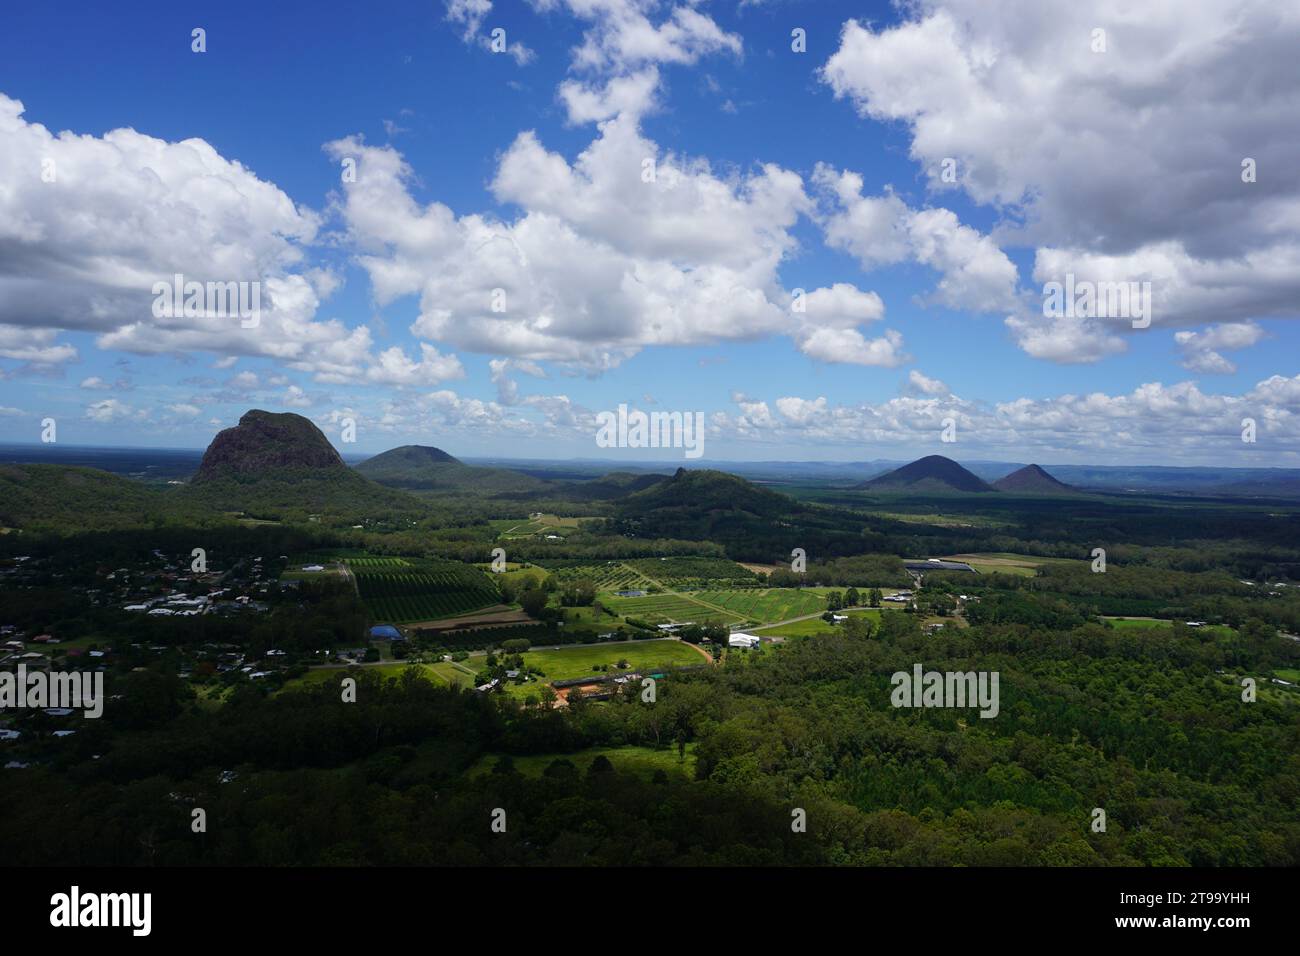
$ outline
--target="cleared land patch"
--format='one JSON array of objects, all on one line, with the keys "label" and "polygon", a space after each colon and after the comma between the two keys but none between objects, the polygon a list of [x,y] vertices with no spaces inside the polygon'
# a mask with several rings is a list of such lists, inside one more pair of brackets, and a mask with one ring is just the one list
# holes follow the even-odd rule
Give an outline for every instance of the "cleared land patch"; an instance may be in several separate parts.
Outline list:
[{"label": "cleared land patch", "polygon": [[[600,675],[597,667],[609,665],[609,673],[620,673],[615,665],[620,661],[626,661],[629,666],[622,671],[648,671],[660,667],[667,668],[703,664],[705,660],[698,650],[680,641],[669,639],[607,643],[594,646],[584,645],[547,650],[530,650],[523,655],[525,665],[542,670],[545,682]],[[513,689],[527,692],[531,685],[512,685]],[[481,662],[482,658],[472,658],[471,662]]]},{"label": "cleared land patch", "polygon": [[792,588],[756,589],[692,592],[692,596],[713,605],[717,605],[750,621],[765,623],[777,622],[809,614],[822,613],[826,608],[826,600],[823,594]]},{"label": "cleared land patch", "polygon": [[1058,558],[1008,553],[989,553],[954,554],[942,560],[957,561],[966,563],[982,574],[999,573],[1033,577],[1039,567],[1054,564],[1068,564],[1077,563],[1077,559]]},{"label": "cleared land patch", "polygon": [[[834,633],[838,630],[842,629],[842,625],[826,622],[818,616],[804,620],[769,626],[760,626],[753,629],[756,634],[763,637],[778,637],[795,638]],[[838,613],[854,616],[862,616],[878,621],[882,610],[878,609],[855,609]]]},{"label": "cleared land patch", "polygon": [[[364,670],[376,672],[387,678],[397,678],[409,667],[419,668],[425,676],[437,683],[454,686],[469,687],[474,685],[474,676],[453,664],[446,662],[428,663],[394,662],[382,664],[365,666]],[[337,683],[350,674],[352,668],[344,666],[313,668],[305,674],[286,683],[283,690],[287,691],[296,687],[327,682]]]}]

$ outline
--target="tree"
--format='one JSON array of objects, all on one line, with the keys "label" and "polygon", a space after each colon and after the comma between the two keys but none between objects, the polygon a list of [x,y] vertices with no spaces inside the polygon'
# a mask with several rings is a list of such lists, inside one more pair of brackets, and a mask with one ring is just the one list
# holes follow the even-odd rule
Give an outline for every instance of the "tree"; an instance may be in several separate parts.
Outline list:
[{"label": "tree", "polygon": [[854,587],[849,587],[845,593],[843,607],[855,607],[859,605],[861,600],[858,590]]},{"label": "tree", "polygon": [[583,606],[589,606],[594,604],[597,591],[595,583],[589,578],[581,578],[566,583],[560,592],[560,599],[562,606],[568,607]]},{"label": "tree", "polygon": [[880,607],[883,599],[882,593],[879,588],[872,588],[869,597],[869,606],[875,608]]},{"label": "tree", "polygon": [[519,597],[519,603],[526,614],[535,619],[541,619],[548,601],[547,592],[537,589],[530,589],[524,591]]}]

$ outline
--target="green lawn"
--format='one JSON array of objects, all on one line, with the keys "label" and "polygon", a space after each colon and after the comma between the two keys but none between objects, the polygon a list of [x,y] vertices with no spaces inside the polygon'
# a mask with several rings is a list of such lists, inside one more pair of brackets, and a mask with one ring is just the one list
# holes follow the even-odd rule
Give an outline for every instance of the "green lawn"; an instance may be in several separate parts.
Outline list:
[{"label": "green lawn", "polygon": [[604,627],[614,628],[621,622],[617,616],[607,612],[601,613],[595,607],[587,606],[585,607],[573,607],[563,608],[564,620],[566,626],[580,625],[599,628]]},{"label": "green lawn", "polygon": [[669,594],[653,594],[642,597],[622,598],[606,593],[600,595],[601,603],[620,614],[654,623],[722,623],[735,625],[747,622],[772,623],[812,613],[819,613],[825,609],[825,592],[844,589],[743,588],[739,589],[699,590]]},{"label": "green lawn", "polygon": [[[764,637],[782,637],[793,638],[832,633],[843,626],[829,623],[817,617],[810,619],[772,627],[760,627],[752,630],[756,635]],[[878,621],[882,609],[853,609],[842,613],[852,616],[865,616]]]},{"label": "green lawn", "polygon": [[[594,675],[596,665],[612,665],[624,659],[629,663],[629,670],[647,670],[662,666],[705,664],[706,658],[690,645],[669,638],[643,641],[615,642],[594,646],[577,646],[527,652],[522,656],[526,665],[538,668],[542,671],[546,682]],[[512,691],[529,692],[541,692],[537,684],[512,685]],[[472,662],[481,662],[483,658],[472,658]]]},{"label": "green lawn", "polygon": [[[547,575],[547,571],[541,567],[530,565],[511,564],[507,561],[507,570],[498,575],[493,575],[499,580],[504,580],[519,590],[526,589],[529,585],[539,586]],[[481,565],[486,570],[490,570],[490,564]]]},{"label": "green lawn", "polygon": [[1114,628],[1124,630],[1167,628],[1172,626],[1172,622],[1167,620],[1132,618],[1105,618]]},{"label": "green lawn", "polygon": [[[1142,618],[1107,617],[1106,619],[1114,628],[1122,630],[1155,630],[1172,628],[1173,622],[1169,620]],[[1208,625],[1203,627],[1191,629],[1191,630],[1218,636],[1230,635],[1234,633],[1233,629],[1223,625]]]}]

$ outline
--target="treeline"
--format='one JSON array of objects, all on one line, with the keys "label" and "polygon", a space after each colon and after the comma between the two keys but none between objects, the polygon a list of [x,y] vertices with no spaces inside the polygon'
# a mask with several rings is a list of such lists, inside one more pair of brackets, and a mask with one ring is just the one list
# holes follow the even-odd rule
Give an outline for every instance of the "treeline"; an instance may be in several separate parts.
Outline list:
[{"label": "treeline", "polygon": [[1085,615],[1132,616],[1193,619],[1236,627],[1253,618],[1293,632],[1300,630],[1300,589],[1282,588],[1275,596],[1256,584],[1246,584],[1220,571],[1186,572],[1155,566],[1128,566],[1109,561],[1104,573],[1094,573],[1088,564],[1043,566],[1035,577],[1008,575],[983,576],[976,582],[948,583],[942,586],[949,590],[959,587],[968,590],[991,586],[999,589],[1024,592],[1069,605]]},{"label": "treeline", "polygon": [[846,587],[906,587],[913,583],[905,568],[901,559],[893,555],[861,555],[822,561],[810,559],[805,572],[797,573],[788,569],[779,569],[768,574],[766,583],[772,587],[841,586]]}]

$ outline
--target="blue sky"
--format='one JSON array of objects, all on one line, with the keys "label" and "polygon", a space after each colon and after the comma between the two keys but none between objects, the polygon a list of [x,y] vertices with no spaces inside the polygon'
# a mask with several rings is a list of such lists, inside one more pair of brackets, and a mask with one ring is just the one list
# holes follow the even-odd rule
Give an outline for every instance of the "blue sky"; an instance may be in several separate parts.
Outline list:
[{"label": "blue sky", "polygon": [[[1298,465],[1300,196],[1295,167],[1297,83],[1284,53],[1298,18],[1260,3],[1207,4],[1200,19],[1106,3],[886,3],[605,0],[452,0],[329,12],[316,3],[18,7],[0,42],[0,223],[0,345],[0,423],[10,441],[34,441],[48,417],[65,443],[201,447],[249,406],[303,413],[338,441],[343,418],[357,421],[357,452],[419,441],[471,456],[595,457],[593,415],[620,404],[707,415],[707,459],[863,459],[931,453],[1037,461]],[[269,309],[258,329],[154,319],[149,286],[179,271],[200,281],[263,279]],[[1140,330],[1119,316],[1056,322],[1042,313],[1042,284],[1066,271],[1090,279],[1152,282],[1152,326]],[[640,181],[640,155],[653,156],[681,185]],[[482,308],[492,287],[507,288],[510,306],[500,315]],[[793,290],[825,291],[804,314],[790,310]],[[340,158],[360,160],[361,183],[341,181]],[[515,250],[485,263],[482,236]],[[1241,158],[1258,161],[1258,181],[1241,182]],[[954,184],[936,174],[946,156],[962,174]],[[958,423],[955,446],[938,441],[945,419]],[[495,54],[487,44],[499,26],[510,50]],[[1255,443],[1240,440],[1245,417],[1259,423]],[[791,51],[793,29],[806,30],[807,52]],[[191,51],[193,28],[206,30],[206,52]]]}]

